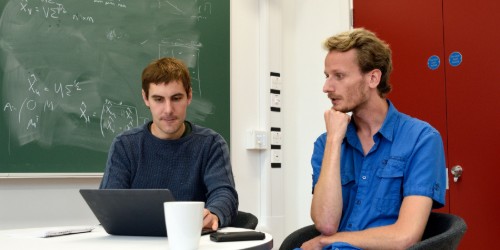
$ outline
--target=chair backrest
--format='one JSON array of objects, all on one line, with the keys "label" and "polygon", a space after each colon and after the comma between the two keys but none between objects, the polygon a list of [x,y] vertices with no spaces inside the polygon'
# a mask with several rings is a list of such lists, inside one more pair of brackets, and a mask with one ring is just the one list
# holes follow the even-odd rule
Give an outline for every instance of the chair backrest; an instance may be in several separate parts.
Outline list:
[{"label": "chair backrest", "polygon": [[238,211],[238,213],[236,219],[232,222],[230,226],[232,227],[236,227],[250,229],[255,229],[258,223],[258,218],[254,215],[250,213],[241,211]]},{"label": "chair backrest", "polygon": [[306,226],[299,229],[298,229],[287,236],[282,243],[279,249],[280,250],[291,250],[297,248],[299,248],[302,244],[303,243],[321,234],[320,233],[320,232],[316,230],[314,223],[313,225]]},{"label": "chair backrest", "polygon": [[452,250],[457,249],[459,243],[468,228],[464,220],[459,216],[451,214],[431,212],[421,241],[410,247],[409,250],[424,250],[429,249],[436,250]]}]

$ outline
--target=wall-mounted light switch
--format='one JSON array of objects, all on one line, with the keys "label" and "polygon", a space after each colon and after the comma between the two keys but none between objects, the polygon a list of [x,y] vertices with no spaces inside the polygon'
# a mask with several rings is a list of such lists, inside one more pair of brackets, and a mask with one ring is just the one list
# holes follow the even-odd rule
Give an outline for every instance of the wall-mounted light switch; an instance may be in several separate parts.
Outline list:
[{"label": "wall-mounted light switch", "polygon": [[266,131],[254,130],[249,130],[247,131],[247,135],[246,148],[249,149],[259,149],[257,150],[266,149],[268,146],[268,138],[267,133]]}]

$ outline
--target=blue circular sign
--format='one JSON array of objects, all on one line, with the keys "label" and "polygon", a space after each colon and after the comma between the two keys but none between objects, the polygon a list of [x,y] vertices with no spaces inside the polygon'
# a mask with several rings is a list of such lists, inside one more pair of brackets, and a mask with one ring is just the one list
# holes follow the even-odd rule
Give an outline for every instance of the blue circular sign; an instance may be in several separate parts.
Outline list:
[{"label": "blue circular sign", "polygon": [[449,57],[449,61],[450,65],[454,67],[459,66],[462,62],[462,57],[461,53],[457,52],[452,52]]},{"label": "blue circular sign", "polygon": [[440,58],[438,56],[434,55],[430,57],[429,58],[427,62],[427,66],[432,70],[436,70],[440,65]]}]

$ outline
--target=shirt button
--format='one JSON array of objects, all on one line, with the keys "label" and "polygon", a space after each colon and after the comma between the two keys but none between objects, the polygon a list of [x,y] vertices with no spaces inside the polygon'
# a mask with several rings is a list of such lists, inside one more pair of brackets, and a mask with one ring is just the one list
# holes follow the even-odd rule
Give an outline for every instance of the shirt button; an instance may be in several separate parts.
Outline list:
[{"label": "shirt button", "polygon": [[368,178],[366,176],[362,176],[362,179],[365,180]]},{"label": "shirt button", "polygon": [[351,228],[352,226],[351,222],[349,225],[348,223],[348,228]]},{"label": "shirt button", "polygon": [[361,204],[361,201],[360,200],[356,200],[356,204],[359,205]]}]

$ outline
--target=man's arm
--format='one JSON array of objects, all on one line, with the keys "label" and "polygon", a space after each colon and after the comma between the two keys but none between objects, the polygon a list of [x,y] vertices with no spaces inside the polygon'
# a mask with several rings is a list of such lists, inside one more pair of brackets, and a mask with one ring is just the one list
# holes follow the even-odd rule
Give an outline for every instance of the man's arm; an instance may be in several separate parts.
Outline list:
[{"label": "man's arm", "polygon": [[123,141],[119,138],[115,138],[112,143],[109,152],[106,164],[106,168],[102,179],[100,185],[99,189],[109,189],[113,188],[118,189],[125,189],[130,188],[130,165]]},{"label": "man's arm", "polygon": [[330,236],[319,236],[321,245],[324,246],[337,242],[346,242],[357,247],[364,249],[406,249],[420,240],[426,225],[432,206],[432,199],[424,196],[406,196],[403,200],[398,219],[394,224],[386,226],[370,228],[365,230],[352,232],[340,232]]},{"label": "man's arm", "polygon": [[342,197],[340,177],[340,153],[341,147],[339,142],[332,142],[331,136],[327,136],[322,166],[318,181],[314,189],[314,193],[311,205],[311,217],[318,230],[324,235],[331,235],[337,232],[342,213]]},{"label": "man's arm", "polygon": [[228,226],[236,216],[238,208],[238,196],[235,187],[234,178],[232,173],[232,169],[229,157],[229,151],[226,143],[220,135],[217,135],[213,144],[208,152],[207,158],[208,156],[207,166],[204,173],[204,180],[207,190],[207,196],[206,207],[212,215],[211,220],[217,219],[220,227]]},{"label": "man's arm", "polygon": [[342,190],[340,176],[340,164],[341,146],[350,119],[349,115],[331,109],[324,112],[324,116],[327,132],[327,136],[320,175],[317,183],[314,189],[313,199],[311,205],[311,216],[318,230],[324,235],[331,235],[337,232],[342,213]]}]

